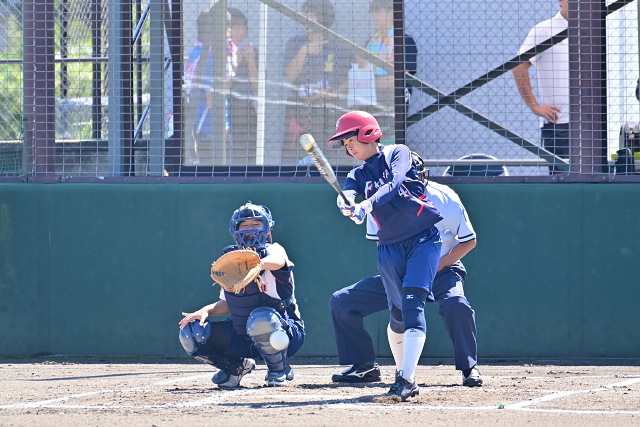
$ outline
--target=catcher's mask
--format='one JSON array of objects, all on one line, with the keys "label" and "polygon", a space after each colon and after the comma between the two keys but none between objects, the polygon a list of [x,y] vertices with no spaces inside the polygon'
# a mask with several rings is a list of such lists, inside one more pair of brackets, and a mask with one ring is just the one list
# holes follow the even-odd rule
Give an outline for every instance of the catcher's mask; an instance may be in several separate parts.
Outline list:
[{"label": "catcher's mask", "polygon": [[[253,204],[250,200],[247,203],[236,210],[232,215],[229,228],[231,236],[239,247],[252,248],[259,250],[265,248],[267,243],[271,243],[270,238],[270,231],[274,224],[270,210],[265,206]],[[242,230],[238,230],[239,225],[243,220],[258,219],[262,221],[263,225],[262,228]]]}]

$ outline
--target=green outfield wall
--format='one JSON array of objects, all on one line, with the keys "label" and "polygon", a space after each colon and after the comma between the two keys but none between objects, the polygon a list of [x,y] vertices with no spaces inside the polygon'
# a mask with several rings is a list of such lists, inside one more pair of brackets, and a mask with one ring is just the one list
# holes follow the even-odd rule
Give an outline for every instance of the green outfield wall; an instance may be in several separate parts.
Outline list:
[{"label": "green outfield wall", "polygon": [[[332,356],[336,354],[328,301],[333,291],[376,273],[375,244],[364,239],[365,229],[342,216],[335,206],[336,193],[326,184],[0,184],[0,355],[185,356],[178,340],[178,322],[183,311],[193,311],[217,299],[220,287],[213,287],[209,274],[210,265],[224,246],[233,243],[227,229],[231,212],[248,200],[269,206],[276,222],[273,237],[284,246],[295,265],[297,296],[307,328],[307,338],[299,356]],[[463,260],[468,270],[466,294],[477,314],[479,358],[558,357],[640,357],[640,186],[629,184],[466,184],[452,186],[462,198],[478,235],[478,246]],[[423,357],[451,357],[454,353],[434,303],[427,307],[428,334]],[[381,356],[390,356],[386,335],[387,312],[366,319]]]}]

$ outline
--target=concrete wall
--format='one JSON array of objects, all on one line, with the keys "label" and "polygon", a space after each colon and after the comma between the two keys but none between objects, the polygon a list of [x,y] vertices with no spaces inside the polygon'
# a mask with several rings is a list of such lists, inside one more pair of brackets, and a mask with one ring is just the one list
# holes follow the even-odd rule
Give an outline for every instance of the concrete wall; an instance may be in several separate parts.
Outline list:
[{"label": "concrete wall", "polygon": [[[364,240],[365,230],[342,216],[335,207],[335,194],[329,186],[317,184],[189,184],[4,184],[0,186],[0,355],[64,354],[69,355],[185,355],[177,339],[180,312],[194,310],[217,299],[219,287],[212,287],[208,269],[222,247],[232,242],[227,226],[231,212],[248,200],[270,206],[276,222],[274,236],[287,250],[295,265],[297,295],[309,337],[298,355],[329,356],[336,354],[328,303],[331,292],[376,272],[375,245]],[[477,314],[479,357],[637,357],[640,352],[640,313],[636,303],[640,298],[636,269],[640,245],[640,187],[630,184],[470,184],[453,186],[465,203],[478,235],[478,246],[464,260],[469,272],[465,291]],[[423,357],[448,357],[454,354],[434,304],[427,307],[428,335]],[[366,320],[383,356],[390,356],[386,336],[386,312]]]}]

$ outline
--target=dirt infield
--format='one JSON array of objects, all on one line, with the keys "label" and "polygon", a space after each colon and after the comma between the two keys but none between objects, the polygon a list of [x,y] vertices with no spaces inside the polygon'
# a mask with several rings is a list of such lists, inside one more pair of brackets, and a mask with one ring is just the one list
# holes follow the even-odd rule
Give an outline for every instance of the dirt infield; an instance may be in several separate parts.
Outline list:
[{"label": "dirt infield", "polygon": [[235,390],[218,390],[209,380],[215,369],[188,359],[92,359],[50,357],[34,359],[0,359],[0,426],[7,426],[154,426],[196,425],[201,426],[289,425],[304,426],[365,425],[369,427],[402,425],[537,426],[609,425],[618,426],[640,426],[640,361],[600,361],[565,364],[558,361],[494,362],[480,366],[485,385],[480,388],[461,387],[461,374],[450,366],[422,362],[416,372],[421,394],[405,403],[383,404],[373,402],[387,392],[393,381],[394,366],[382,366],[383,382],[364,385],[343,385],[331,383],[330,375],[343,369],[326,359],[294,359],[295,380],[285,387],[271,388],[262,386],[266,370],[263,364],[243,379],[242,387]]}]

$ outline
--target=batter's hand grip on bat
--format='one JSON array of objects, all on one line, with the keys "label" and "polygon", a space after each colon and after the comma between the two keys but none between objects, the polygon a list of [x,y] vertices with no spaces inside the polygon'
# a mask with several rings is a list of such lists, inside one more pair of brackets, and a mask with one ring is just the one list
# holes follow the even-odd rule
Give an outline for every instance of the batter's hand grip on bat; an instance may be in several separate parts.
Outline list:
[{"label": "batter's hand grip on bat", "polygon": [[353,206],[355,206],[355,204],[352,199],[347,198],[346,202],[340,194],[337,198],[337,205],[343,215],[346,216],[350,217],[352,214],[353,210]]}]

